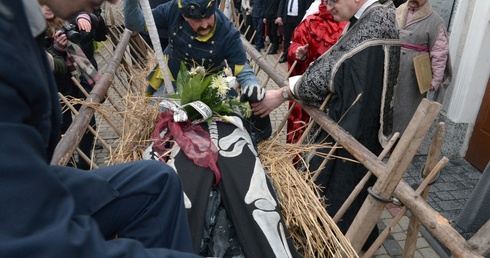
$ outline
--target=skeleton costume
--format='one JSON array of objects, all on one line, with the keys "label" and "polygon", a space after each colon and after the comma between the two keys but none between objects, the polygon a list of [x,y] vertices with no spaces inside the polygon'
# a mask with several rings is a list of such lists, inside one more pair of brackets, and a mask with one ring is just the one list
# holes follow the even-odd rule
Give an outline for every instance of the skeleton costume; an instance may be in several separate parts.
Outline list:
[{"label": "skeleton costume", "polygon": [[[392,107],[393,89],[395,85],[398,72],[400,51],[394,6],[391,1],[387,1],[383,4],[374,0],[369,0],[351,20],[345,32],[333,46],[310,66],[296,84],[291,86],[291,91],[296,98],[309,105],[320,107],[328,93],[334,93],[324,111],[329,117],[347,131],[358,141],[376,155],[381,152],[381,144],[390,136],[392,127]],[[327,198],[327,211],[332,217],[337,212],[354,188],[367,172],[366,168],[361,164],[338,158],[329,161],[315,182],[325,188],[322,193]],[[367,195],[365,188],[337,224],[345,234]],[[317,142],[335,142],[323,129],[313,140]],[[323,161],[323,157],[315,156],[309,162],[311,172],[316,170]],[[353,158],[349,152],[343,149],[339,149],[333,154],[342,157]],[[375,228],[367,242],[374,241],[377,233]],[[327,154],[330,149],[320,150]],[[366,188],[374,183],[374,177],[371,184],[367,183]]]}]

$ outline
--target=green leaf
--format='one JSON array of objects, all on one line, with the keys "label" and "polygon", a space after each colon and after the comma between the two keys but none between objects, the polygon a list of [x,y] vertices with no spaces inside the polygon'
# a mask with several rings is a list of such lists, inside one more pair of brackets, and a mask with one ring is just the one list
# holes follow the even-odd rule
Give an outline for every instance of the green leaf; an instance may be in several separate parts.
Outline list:
[{"label": "green leaf", "polygon": [[181,62],[180,67],[179,74],[178,72],[176,83],[177,89],[177,93],[182,100],[182,95],[184,91],[183,86],[184,88],[184,85],[188,84],[189,78],[190,80],[190,75],[188,71],[186,66],[185,66],[184,62]]}]

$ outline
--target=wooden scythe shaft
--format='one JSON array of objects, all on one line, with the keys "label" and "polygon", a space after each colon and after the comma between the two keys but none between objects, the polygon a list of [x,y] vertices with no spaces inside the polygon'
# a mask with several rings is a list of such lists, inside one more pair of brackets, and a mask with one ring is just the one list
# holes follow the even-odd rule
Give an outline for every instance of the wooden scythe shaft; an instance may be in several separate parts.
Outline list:
[{"label": "wooden scythe shaft", "polygon": [[[449,223],[447,219],[442,216],[431,207],[407,184],[402,179],[393,191],[399,200],[410,209],[413,214],[417,216],[423,225],[457,257],[474,257],[479,256],[472,251],[469,244],[465,240]],[[315,107],[303,105],[301,106],[323,129],[329,132],[332,137],[355,157],[360,162],[376,176],[380,178],[388,168],[382,161],[378,160],[376,156],[356,140],[347,132]],[[375,216],[377,221],[379,216]],[[428,102],[427,99],[422,102]]]},{"label": "wooden scythe shaft", "polygon": [[241,37],[243,45],[246,51],[250,56],[263,71],[280,87],[282,87],[288,85],[288,82],[286,78],[284,78],[284,75],[277,72],[274,66],[271,65],[268,61],[264,59],[260,53],[244,38],[246,37]]},{"label": "wooden scythe shaft", "polygon": [[[90,120],[93,116],[95,111],[90,107],[83,104],[79,111],[79,115],[75,117],[72,123],[69,127],[64,137],[60,141],[55,149],[51,163],[53,165],[59,165],[63,166],[67,164],[73,152],[74,152],[78,145],[89,124]],[[100,103],[107,92],[112,82],[117,69],[121,61],[131,36],[131,31],[125,29],[120,42],[114,52],[114,56],[107,65],[100,79],[96,84],[91,92],[89,97],[86,100],[87,102]]]},{"label": "wooden scythe shaft", "polygon": [[154,49],[155,55],[159,65],[160,71],[163,77],[163,81],[167,94],[172,95],[175,93],[170,77],[170,74],[163,54],[163,50],[161,47],[159,36],[153,16],[148,0],[138,0],[148,29],[148,33]]}]

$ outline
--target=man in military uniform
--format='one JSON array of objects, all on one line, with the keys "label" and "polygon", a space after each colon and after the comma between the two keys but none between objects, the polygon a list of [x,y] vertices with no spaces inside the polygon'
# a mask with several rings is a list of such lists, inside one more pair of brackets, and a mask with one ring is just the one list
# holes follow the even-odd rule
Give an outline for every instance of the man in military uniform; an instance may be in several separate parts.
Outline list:
[{"label": "man in military uniform", "polygon": [[[249,64],[240,36],[240,32],[234,25],[222,12],[218,10],[216,0],[175,0],[159,6],[152,11],[156,26],[159,31],[167,31],[170,43],[164,51],[164,55],[168,58],[168,68],[170,72],[172,83],[176,80],[182,60],[189,69],[198,66],[203,66],[207,72],[218,72],[228,65],[241,88],[241,101],[259,102],[265,97],[265,90],[259,86],[259,83]],[[135,31],[147,31],[143,15],[136,1],[125,1],[124,15],[126,28]],[[260,118],[252,116],[248,124],[252,139],[255,143],[270,136],[271,132],[270,117]],[[163,79],[158,68],[150,75],[148,92],[150,96],[159,96],[164,94]]]}]

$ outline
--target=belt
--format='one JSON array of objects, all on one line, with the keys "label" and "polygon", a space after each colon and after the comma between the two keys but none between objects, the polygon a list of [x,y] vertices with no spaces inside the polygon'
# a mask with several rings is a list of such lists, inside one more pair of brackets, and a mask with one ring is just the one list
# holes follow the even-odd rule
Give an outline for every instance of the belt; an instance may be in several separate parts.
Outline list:
[{"label": "belt", "polygon": [[421,52],[428,52],[429,50],[427,46],[423,46],[414,44],[405,43],[401,43],[400,46],[403,48],[409,49]]}]

